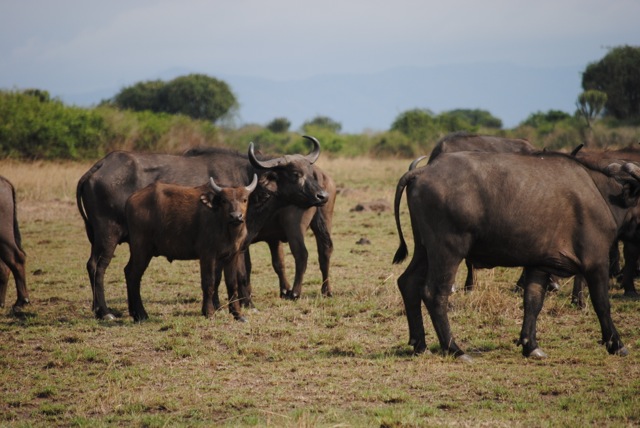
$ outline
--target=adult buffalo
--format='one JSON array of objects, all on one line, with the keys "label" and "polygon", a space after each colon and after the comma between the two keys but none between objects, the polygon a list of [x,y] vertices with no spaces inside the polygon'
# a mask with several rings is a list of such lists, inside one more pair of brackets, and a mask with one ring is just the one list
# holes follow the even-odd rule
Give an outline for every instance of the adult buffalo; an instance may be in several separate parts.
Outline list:
[{"label": "adult buffalo", "polygon": [[[305,136],[314,146],[308,155],[290,155],[266,160],[257,158],[252,142],[246,155],[224,149],[210,149],[184,156],[161,154],[135,153],[119,151],[110,153],[91,167],[79,180],[76,195],[78,208],[85,224],[86,233],[91,244],[91,253],[87,264],[87,268],[93,293],[92,309],[96,317],[106,319],[114,318],[106,303],[104,292],[104,276],[118,244],[128,241],[124,207],[126,201],[132,193],[156,181],[187,186],[198,186],[212,176],[220,186],[227,186],[248,182],[254,174],[258,174],[258,185],[273,192],[258,192],[265,195],[272,194],[281,201],[280,206],[294,205],[306,208],[326,203],[328,196],[318,183],[313,173],[312,164],[319,158],[321,144],[313,137]],[[248,236],[253,237],[272,213],[261,213],[260,219],[253,215],[255,203],[250,203],[248,215]],[[241,273],[244,267],[243,263],[237,268]]]},{"label": "adult buffalo", "polygon": [[[266,242],[270,249],[273,268],[279,278],[280,297],[290,299],[297,299],[301,296],[302,284],[307,265],[308,253],[304,239],[305,230],[312,228],[316,241],[320,269],[322,276],[321,294],[328,297],[332,295],[332,291],[329,276],[330,260],[333,250],[333,243],[331,238],[332,220],[336,194],[336,185],[329,175],[314,165],[314,175],[320,185],[327,193],[327,202],[320,207],[313,207],[306,209],[295,206],[290,206],[280,209],[270,217],[266,224],[252,242]],[[282,243],[287,241],[295,261],[295,273],[293,289],[289,283],[286,276]],[[251,266],[249,250],[246,254],[247,272],[250,276]],[[243,302],[249,302],[243,298]]]},{"label": "adult buffalo", "polygon": [[[137,322],[148,318],[140,294],[141,279],[152,257],[165,256],[169,261],[199,259],[201,272],[201,286],[203,294],[202,313],[205,317],[212,317],[216,309],[213,305],[214,287],[218,282],[214,278],[220,275],[222,264],[231,262],[245,243],[247,230],[245,222],[249,196],[257,187],[257,174],[249,186],[220,188],[211,177],[210,183],[195,188],[156,182],[136,192],[127,200],[125,208],[129,234],[130,260],[125,268],[129,313]],[[244,320],[240,312],[237,289],[229,288],[228,293],[230,310],[235,319]]]},{"label": "adult buffalo", "polygon": [[536,335],[536,321],[544,300],[548,275],[568,276],[581,273],[586,279],[594,308],[600,322],[603,342],[610,354],[628,354],[611,319],[608,291],[608,251],[617,238],[637,239],[640,210],[637,203],[640,192],[640,168],[630,162],[621,167],[602,170],[588,167],[570,156],[548,153],[530,155],[471,152],[460,152],[440,156],[427,167],[408,172],[399,181],[395,197],[395,216],[400,242],[393,263],[400,263],[407,255],[407,247],[402,232],[399,214],[400,200],[405,187],[415,243],[413,258],[397,282],[405,304],[411,342],[416,353],[424,352],[426,348],[420,301],[425,303],[444,353],[468,359],[451,334],[447,312],[448,299],[458,266],[464,257],[479,266],[521,266],[525,267],[524,320],[518,343],[523,345],[523,356],[542,357],[547,356],[538,346]]},{"label": "adult buffalo", "polygon": [[[480,135],[463,131],[459,131],[447,135],[437,142],[428,158],[428,163],[433,162],[440,154],[467,151],[495,153],[533,153],[539,151],[525,139],[516,139],[484,135]],[[471,291],[476,283],[476,274],[473,265],[467,260],[465,260],[467,270],[467,274],[464,287],[466,291]],[[422,156],[413,161],[408,170],[414,169],[426,156]],[[549,280],[550,288],[554,289],[555,281]]]},{"label": "adult buffalo", "polygon": [[15,190],[12,184],[5,178],[0,175],[0,295],[0,306],[4,308],[10,273],[12,273],[16,284],[17,298],[13,306],[14,311],[20,311],[25,305],[29,304],[29,296],[26,285],[25,266],[26,256],[21,246],[21,237],[17,217],[17,212]]},{"label": "adult buffalo", "polygon": [[437,142],[429,157],[429,163],[444,153],[448,153],[466,151],[476,151],[494,153],[533,153],[539,151],[525,139],[515,139],[484,135],[480,135],[463,131],[459,131],[447,135]]},{"label": "adult buffalo", "polygon": [[[624,291],[624,296],[629,297],[637,298],[639,295],[635,287],[634,282],[640,257],[640,246],[638,242],[630,241],[623,241],[623,255],[625,263],[621,271],[619,265],[620,258],[617,241],[613,246],[610,253],[611,273],[613,277],[620,272],[622,276],[621,285]],[[602,167],[614,162],[629,162],[640,163],[640,150],[634,146],[630,146],[617,150],[591,151],[583,150],[576,153],[576,156],[582,161],[595,167]],[[584,282],[580,277],[576,277],[572,294],[572,301],[581,307],[585,307],[583,294]]]}]

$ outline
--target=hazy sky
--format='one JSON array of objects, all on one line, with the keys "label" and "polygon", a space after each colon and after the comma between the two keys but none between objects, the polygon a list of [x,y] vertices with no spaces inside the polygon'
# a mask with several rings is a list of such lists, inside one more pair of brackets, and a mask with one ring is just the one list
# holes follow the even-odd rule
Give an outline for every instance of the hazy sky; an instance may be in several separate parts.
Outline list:
[{"label": "hazy sky", "polygon": [[319,74],[377,72],[400,66],[427,66],[484,62],[507,62],[519,65],[549,67],[586,64],[604,57],[607,47],[627,44],[640,46],[640,0],[486,0],[482,1],[354,0],[235,0],[223,1],[185,0],[175,1],[153,0],[0,0],[0,89],[35,87],[48,90],[55,96],[114,87],[120,88],[137,82],[156,78],[168,70],[180,68],[211,75],[226,74],[253,76],[281,80],[307,78]]}]

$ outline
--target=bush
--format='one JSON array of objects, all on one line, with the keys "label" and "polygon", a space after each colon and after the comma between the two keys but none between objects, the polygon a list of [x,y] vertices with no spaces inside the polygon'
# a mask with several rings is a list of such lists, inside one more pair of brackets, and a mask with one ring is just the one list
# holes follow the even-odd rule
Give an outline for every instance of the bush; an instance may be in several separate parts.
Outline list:
[{"label": "bush", "polygon": [[57,100],[51,100],[40,91],[30,90],[25,92],[11,91],[0,92],[0,147],[0,155],[30,159],[75,159],[100,155],[110,136],[106,123],[101,116],[94,111],[75,107],[67,107]]}]

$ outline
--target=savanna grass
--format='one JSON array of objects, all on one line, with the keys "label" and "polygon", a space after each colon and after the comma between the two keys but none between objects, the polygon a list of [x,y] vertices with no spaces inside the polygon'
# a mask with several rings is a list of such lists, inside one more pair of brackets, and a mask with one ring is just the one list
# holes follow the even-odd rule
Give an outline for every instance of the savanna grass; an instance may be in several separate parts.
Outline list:
[{"label": "savanna grass", "polygon": [[[408,168],[407,160],[321,159],[321,166],[333,176],[340,188],[332,230],[335,247],[331,273],[335,297],[323,299],[315,245],[308,234],[309,264],[301,300],[295,302],[280,300],[266,245],[252,245],[254,300],[258,310],[247,312],[249,323],[237,323],[224,309],[208,320],[201,316],[198,262],[173,262],[154,258],[142,281],[142,296],[151,319],[137,324],[128,317],[123,271],[129,255],[126,244],[119,247],[105,279],[108,304],[122,317],[110,322],[95,320],[91,312],[91,293],[85,267],[90,248],[75,202],[75,182],[90,164],[0,162],[0,173],[16,184],[24,246],[28,256],[28,284],[33,304],[19,318],[5,308],[0,315],[0,426],[385,426],[532,426],[636,425],[640,423],[640,325],[637,301],[624,300],[619,289],[611,289],[613,318],[631,353],[627,358],[610,357],[598,342],[600,334],[597,319],[590,306],[582,311],[570,306],[570,282],[564,283],[558,293],[549,294],[539,320],[539,343],[551,357],[545,360],[525,360],[515,343],[522,320],[522,297],[513,291],[519,269],[480,270],[477,287],[473,293],[463,293],[464,265],[457,276],[457,292],[451,296],[450,319],[457,342],[475,358],[475,363],[466,365],[440,355],[436,337],[425,311],[427,341],[432,353],[414,357],[408,344],[407,324],[396,282],[405,267],[390,264],[398,242],[391,212],[352,212],[357,203],[383,199],[391,203],[398,177]],[[410,225],[404,200],[402,218],[406,238],[410,238]],[[15,298],[15,288],[10,284],[7,301]],[[293,275],[293,263],[287,251],[289,276]]]}]

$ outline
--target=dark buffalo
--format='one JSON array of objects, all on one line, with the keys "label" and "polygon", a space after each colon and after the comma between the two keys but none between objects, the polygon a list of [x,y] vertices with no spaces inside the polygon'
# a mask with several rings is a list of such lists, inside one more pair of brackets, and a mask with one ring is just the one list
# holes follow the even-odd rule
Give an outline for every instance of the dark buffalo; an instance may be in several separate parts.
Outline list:
[{"label": "dark buffalo", "polygon": [[[215,276],[221,274],[221,264],[232,262],[247,238],[246,217],[249,196],[257,187],[257,174],[251,183],[248,187],[234,187],[220,188],[211,178],[209,184],[193,188],[156,182],[136,192],[127,200],[125,208],[129,236],[130,258],[125,270],[128,297],[129,313],[137,322],[148,318],[140,297],[140,281],[152,257],[165,256],[169,260],[200,260],[201,284],[203,294],[202,315],[212,317],[215,311],[213,303]],[[236,319],[243,319],[240,313],[237,289],[228,289],[230,310]]]},{"label": "dark buffalo", "polygon": [[[253,242],[266,242],[270,249],[273,267],[279,279],[280,294],[281,298],[298,299],[301,294],[302,284],[307,265],[308,253],[304,239],[305,231],[310,227],[315,236],[322,279],[321,292],[323,296],[332,296],[332,291],[329,276],[330,259],[333,251],[333,243],[331,237],[332,220],[336,194],[336,187],[334,181],[326,173],[314,165],[314,174],[320,185],[328,194],[327,202],[323,206],[304,209],[294,206],[288,206],[277,211],[260,231]],[[295,275],[293,289],[286,278],[282,243],[287,241],[295,261]],[[247,250],[247,267],[249,275],[251,264],[248,251]]]},{"label": "dark buffalo", "polygon": [[[515,139],[476,134],[462,131],[448,134],[437,142],[428,159],[428,163],[430,163],[439,156],[444,153],[449,153],[467,151],[471,151],[493,153],[533,153],[539,151],[525,139]],[[468,260],[466,260],[467,274],[464,287],[466,291],[471,291],[476,282],[476,276],[474,268]],[[427,156],[422,156],[411,163],[409,170],[414,169],[422,159],[428,158]],[[549,284],[555,284],[552,280]]]},{"label": "dark buffalo", "polygon": [[[621,285],[624,290],[624,296],[637,298],[639,295],[635,287],[634,282],[640,257],[640,246],[637,242],[631,241],[623,241],[623,254],[625,263],[620,273],[618,245],[617,241],[612,248],[610,253],[611,273],[614,276],[621,273]],[[629,162],[640,163],[640,150],[635,147],[631,146],[617,150],[593,151],[582,150],[576,153],[576,156],[584,162],[597,167],[602,167],[607,165],[613,161],[622,162]],[[581,277],[576,277],[572,294],[572,301],[581,307],[585,307],[583,292],[584,286],[584,282]]]},{"label": "dark buffalo", "polygon": [[440,140],[436,144],[429,157],[429,163],[443,153],[448,153],[466,151],[477,151],[495,153],[533,153],[539,151],[525,139],[514,139],[484,135],[480,135],[462,131],[448,134]]},{"label": "dark buffalo", "polygon": [[425,303],[444,353],[469,359],[453,340],[448,319],[448,299],[458,266],[464,258],[481,267],[506,266],[525,266],[524,320],[519,340],[525,356],[541,357],[546,356],[538,346],[536,336],[536,321],[544,300],[548,275],[568,276],[581,273],[587,281],[593,305],[602,329],[602,340],[609,353],[623,355],[627,352],[611,320],[608,292],[608,251],[617,238],[637,239],[640,210],[637,203],[640,193],[639,168],[628,162],[619,172],[614,168],[603,170],[589,168],[570,156],[544,153],[532,155],[460,152],[440,156],[426,167],[406,173],[398,183],[395,199],[395,217],[401,244],[393,261],[399,264],[408,254],[400,223],[399,207],[402,194],[406,188],[415,246],[413,258],[398,282],[405,306],[410,335],[410,343],[418,354],[427,350],[420,301]]},{"label": "dark buffalo", "polygon": [[[328,195],[319,185],[313,174],[312,164],[319,158],[320,145],[316,138],[304,136],[314,144],[310,155],[292,155],[266,160],[257,159],[251,143],[247,156],[225,149],[209,149],[191,153],[187,156],[122,152],[113,152],[93,165],[79,180],[77,188],[77,205],[85,224],[87,235],[92,246],[87,268],[93,293],[92,308],[97,318],[113,319],[113,315],[107,306],[104,293],[104,276],[118,244],[128,241],[124,209],[126,201],[131,194],[157,181],[185,186],[198,186],[212,176],[220,186],[226,186],[250,181],[254,174],[258,174],[258,187],[277,189],[274,194],[284,205],[294,205],[306,208],[326,203]],[[252,214],[255,204],[250,201],[247,224],[249,236],[255,236],[270,213],[261,213],[260,219]],[[239,273],[243,271],[244,263],[238,267]],[[265,195],[269,192],[258,192]]]},{"label": "dark buffalo", "polygon": [[13,307],[13,311],[19,311],[30,302],[26,284],[25,267],[26,256],[21,246],[21,237],[18,225],[15,190],[12,184],[5,178],[0,175],[0,288],[0,306],[4,308],[10,273],[12,273],[15,281],[17,294],[17,299]]}]

